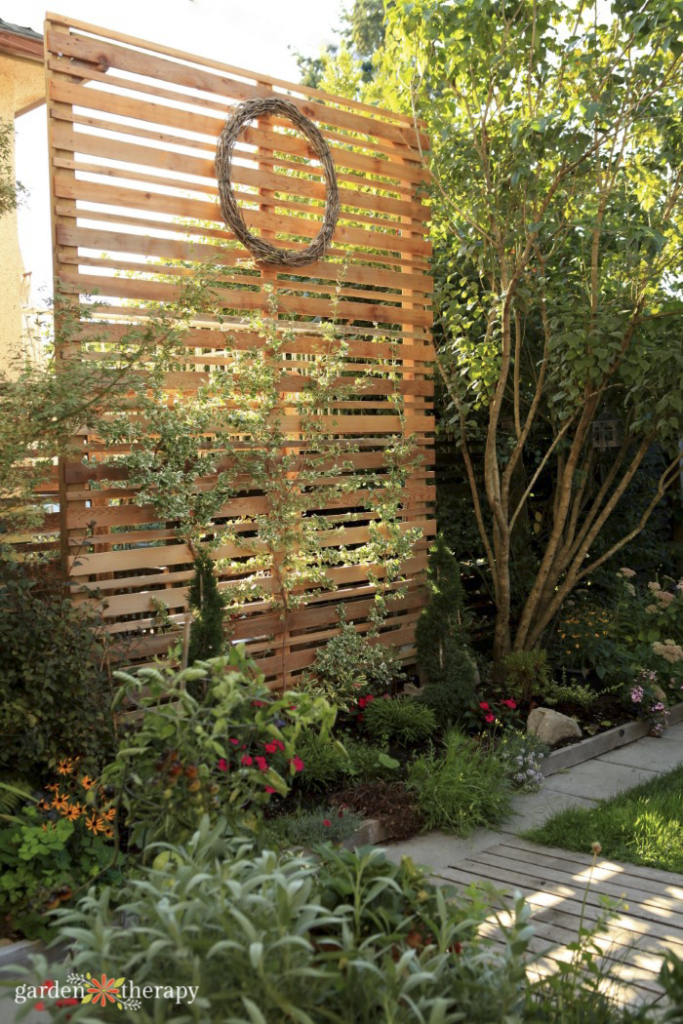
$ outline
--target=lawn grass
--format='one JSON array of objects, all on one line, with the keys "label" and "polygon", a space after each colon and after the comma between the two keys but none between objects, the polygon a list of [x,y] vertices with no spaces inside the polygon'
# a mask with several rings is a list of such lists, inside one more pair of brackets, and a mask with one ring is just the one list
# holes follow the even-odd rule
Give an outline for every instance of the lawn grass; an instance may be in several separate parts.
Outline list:
[{"label": "lawn grass", "polygon": [[542,826],[523,833],[523,838],[539,844],[587,853],[591,853],[591,844],[596,841],[602,845],[602,857],[683,873],[683,765],[668,773],[600,803],[592,809],[570,808],[557,813]]}]

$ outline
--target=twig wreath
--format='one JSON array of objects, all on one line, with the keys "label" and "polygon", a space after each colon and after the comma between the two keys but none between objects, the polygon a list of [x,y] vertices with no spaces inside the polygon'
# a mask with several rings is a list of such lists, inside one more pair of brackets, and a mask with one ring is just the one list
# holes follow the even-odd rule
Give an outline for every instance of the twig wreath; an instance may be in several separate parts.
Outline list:
[{"label": "twig wreath", "polygon": [[[340,211],[340,200],[333,158],[324,137],[314,123],[302,114],[295,105],[286,99],[273,97],[265,99],[254,99],[240,104],[227,120],[219,138],[215,163],[221,210],[224,219],[239,240],[258,259],[267,263],[290,266],[304,266],[322,258],[331,240]],[[233,150],[240,132],[249,121],[267,114],[276,114],[286,117],[309,141],[324,170],[326,181],[326,203],[322,227],[309,246],[302,250],[279,249],[264,239],[254,235],[248,230],[236,200],[230,180]]]}]

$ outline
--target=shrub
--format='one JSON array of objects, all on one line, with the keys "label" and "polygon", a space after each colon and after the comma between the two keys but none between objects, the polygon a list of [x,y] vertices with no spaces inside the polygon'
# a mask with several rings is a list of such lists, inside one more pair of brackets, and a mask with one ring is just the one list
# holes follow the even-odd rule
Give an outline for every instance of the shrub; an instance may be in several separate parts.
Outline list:
[{"label": "shrub", "polygon": [[[242,646],[230,648],[227,654],[177,672],[170,666],[140,669],[135,676],[121,672],[116,674],[123,684],[116,701],[137,704],[139,716],[129,724],[114,761],[104,770],[103,782],[113,787],[126,812],[132,842],[143,849],[153,840],[180,841],[190,836],[205,813],[215,819],[222,811],[236,829],[256,825],[260,811],[275,791],[285,796],[289,788],[285,778],[305,770],[305,763],[298,754],[298,743],[305,728],[316,725],[326,737],[334,721],[334,711],[321,699],[302,692],[273,694]],[[199,686],[207,694],[200,703],[186,689],[188,682]]]},{"label": "shrub", "polygon": [[449,655],[449,678],[441,682],[427,684],[422,690],[419,697],[434,713],[438,722],[449,724],[462,720],[475,699],[476,668],[470,654],[463,648],[454,648]]},{"label": "shrub", "polygon": [[340,633],[327,642],[325,646],[318,649],[311,671],[305,678],[305,685],[313,692],[322,695],[338,708],[348,710],[360,697],[369,694],[377,696],[392,690],[404,677],[398,652],[394,646],[371,642],[346,621],[344,607],[340,606],[338,610],[340,621]]},{"label": "shrub", "polygon": [[225,600],[218,589],[218,584],[214,570],[213,561],[207,552],[201,550],[194,560],[194,576],[188,592],[188,603],[194,614],[190,635],[188,655],[188,664],[192,665],[195,661],[208,659],[222,654],[224,646],[224,636],[223,621],[225,610]]},{"label": "shrub", "polygon": [[297,745],[298,754],[306,767],[296,778],[297,787],[309,792],[318,792],[327,790],[339,780],[344,773],[348,759],[344,748],[339,741],[335,741],[329,736],[307,730],[302,732]]},{"label": "shrub", "polygon": [[516,651],[507,655],[503,662],[505,670],[507,687],[511,694],[519,701],[528,703],[533,696],[542,696],[550,686],[550,675],[547,663],[547,656],[546,651],[539,649],[528,651]]},{"label": "shrub", "polygon": [[400,762],[390,756],[382,747],[361,741],[350,739],[346,739],[344,744],[347,756],[344,766],[345,775],[356,778],[360,781],[364,781],[390,778],[400,766]]},{"label": "shrub", "polygon": [[424,830],[439,829],[466,836],[478,827],[495,825],[501,822],[509,812],[511,787],[503,764],[493,751],[484,749],[455,729],[447,733],[443,752],[432,751],[416,760],[409,768],[408,785],[415,793],[424,818]]},{"label": "shrub", "polygon": [[[48,967],[45,960],[34,959],[34,972],[64,983],[67,974],[119,977],[145,984],[194,987],[193,1005],[178,1007],[173,999],[146,1000],[140,1010],[96,1007],[97,1020],[163,1022],[181,1018],[211,1024],[296,1020],[407,1024],[464,1020],[475,1024],[513,1018],[525,980],[523,956],[530,934],[527,909],[519,902],[501,947],[476,937],[478,923],[491,911],[483,897],[465,900],[435,886],[408,859],[396,866],[376,847],[356,853],[321,845],[315,857],[256,850],[251,843],[226,838],[220,828],[210,831],[205,821],[187,846],[163,850],[138,881],[131,881],[122,892],[87,895],[75,909],[58,913],[62,936],[79,936],[72,962]],[[92,1006],[69,1007],[73,1021],[94,1020]],[[44,1002],[53,1020],[64,1014],[52,999]],[[112,906],[120,901],[125,920]]]},{"label": "shrub", "polygon": [[426,705],[410,697],[401,697],[391,700],[375,700],[365,706],[364,723],[367,730],[373,738],[388,741],[394,741],[400,745],[407,746],[425,739],[435,732],[437,724],[434,712]]},{"label": "shrub", "polygon": [[101,620],[95,611],[74,604],[62,582],[52,577],[46,567],[31,567],[0,559],[0,734],[0,771],[20,775],[37,784],[50,766],[66,755],[76,755],[86,760],[92,770],[97,771],[114,750],[114,731],[111,707],[112,694],[106,659]]},{"label": "shrub", "polygon": [[268,835],[275,840],[275,845],[282,847],[300,847],[311,848],[325,842],[341,843],[352,836],[362,824],[362,817],[354,812],[336,807],[329,809],[319,809],[311,811],[302,811],[295,815],[289,815],[274,819],[268,823]]}]

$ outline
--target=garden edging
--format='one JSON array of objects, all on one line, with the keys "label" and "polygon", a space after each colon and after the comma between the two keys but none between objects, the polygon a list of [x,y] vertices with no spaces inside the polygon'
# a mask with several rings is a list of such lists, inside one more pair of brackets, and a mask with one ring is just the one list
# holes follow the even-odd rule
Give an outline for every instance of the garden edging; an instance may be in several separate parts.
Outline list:
[{"label": "garden edging", "polygon": [[[541,764],[541,770],[544,776],[548,776],[613,750],[647,736],[653,725],[647,721],[634,721],[621,726],[616,727],[598,735],[584,739],[579,742],[552,752],[545,757]],[[673,725],[683,721],[683,702],[670,708],[669,723]]]}]

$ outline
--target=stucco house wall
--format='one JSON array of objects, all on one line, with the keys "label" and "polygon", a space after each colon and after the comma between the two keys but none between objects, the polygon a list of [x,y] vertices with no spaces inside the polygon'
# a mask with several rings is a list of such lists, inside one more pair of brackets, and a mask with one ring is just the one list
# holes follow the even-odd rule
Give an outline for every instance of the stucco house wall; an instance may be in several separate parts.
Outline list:
[{"label": "stucco house wall", "polygon": [[[45,84],[42,49],[42,37],[30,30],[8,25],[0,20],[0,120],[12,122],[18,116],[45,101]],[[22,311],[22,299],[26,301],[25,271],[19,246],[17,217],[15,212],[9,212],[0,217],[0,370],[9,370],[13,359],[22,351],[24,329]]]}]

